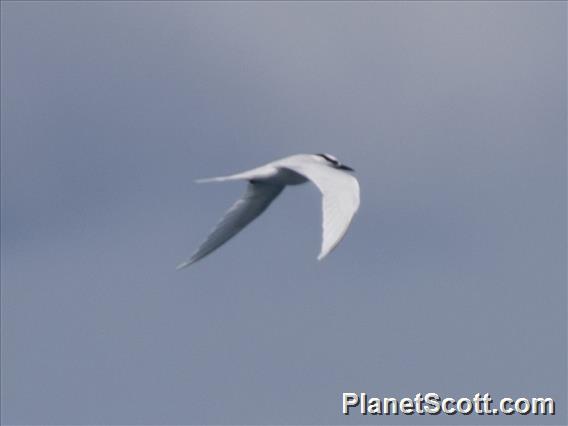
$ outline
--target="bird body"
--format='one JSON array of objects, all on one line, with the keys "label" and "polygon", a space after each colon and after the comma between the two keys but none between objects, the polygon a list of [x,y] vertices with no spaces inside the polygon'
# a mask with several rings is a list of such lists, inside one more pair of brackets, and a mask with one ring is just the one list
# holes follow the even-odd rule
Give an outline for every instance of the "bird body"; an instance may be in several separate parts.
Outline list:
[{"label": "bird body", "polygon": [[328,154],[298,154],[277,160],[262,166],[243,172],[231,175],[197,180],[197,182],[220,182],[238,180],[245,180],[249,182],[245,194],[231,207],[190,259],[178,265],[178,269],[186,267],[205,257],[238,233],[263,212],[282,191],[286,186],[297,185],[312,181],[322,193],[323,217],[323,241],[318,260],[322,259],[333,250],[344,236],[359,205],[359,185],[357,180],[347,172],[354,170],[342,164],[334,157]]}]

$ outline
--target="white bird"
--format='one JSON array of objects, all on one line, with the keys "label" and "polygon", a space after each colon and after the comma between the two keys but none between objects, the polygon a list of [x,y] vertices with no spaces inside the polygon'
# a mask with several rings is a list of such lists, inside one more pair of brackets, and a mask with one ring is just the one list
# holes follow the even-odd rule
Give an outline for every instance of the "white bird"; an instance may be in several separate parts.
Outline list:
[{"label": "white bird", "polygon": [[231,207],[205,240],[188,260],[178,265],[177,269],[182,269],[196,262],[209,254],[233,237],[263,212],[287,185],[296,185],[311,181],[316,185],[322,194],[323,220],[322,224],[323,230],[322,244],[318,259],[322,259],[334,249],[344,236],[360,204],[358,180],[346,171],[354,170],[340,163],[336,158],[328,154],[298,154],[274,161],[254,169],[229,176],[200,179],[195,182],[219,182],[235,180],[245,180],[249,181],[245,194]]}]

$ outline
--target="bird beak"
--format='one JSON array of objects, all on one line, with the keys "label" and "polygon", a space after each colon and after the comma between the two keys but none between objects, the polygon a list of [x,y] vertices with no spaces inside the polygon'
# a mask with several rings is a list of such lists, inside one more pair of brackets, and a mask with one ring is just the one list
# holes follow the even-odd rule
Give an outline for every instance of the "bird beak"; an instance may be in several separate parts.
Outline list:
[{"label": "bird beak", "polygon": [[337,167],[340,169],[350,171],[354,171],[354,169],[348,166],[341,164],[341,165]]}]

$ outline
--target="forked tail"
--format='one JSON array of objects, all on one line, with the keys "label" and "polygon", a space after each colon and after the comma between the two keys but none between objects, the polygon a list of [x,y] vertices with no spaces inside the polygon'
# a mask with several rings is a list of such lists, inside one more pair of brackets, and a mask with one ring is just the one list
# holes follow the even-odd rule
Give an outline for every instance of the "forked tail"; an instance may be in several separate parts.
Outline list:
[{"label": "forked tail", "polygon": [[244,173],[241,173],[237,174],[225,176],[207,178],[197,179],[194,181],[197,183],[203,183],[220,182],[233,180],[237,180],[248,179],[248,178]]}]

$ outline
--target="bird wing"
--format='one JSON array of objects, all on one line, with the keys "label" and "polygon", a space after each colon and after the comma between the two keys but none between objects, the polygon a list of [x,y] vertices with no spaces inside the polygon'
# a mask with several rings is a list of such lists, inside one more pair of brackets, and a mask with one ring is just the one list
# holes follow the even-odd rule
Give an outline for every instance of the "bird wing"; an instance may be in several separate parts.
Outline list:
[{"label": "bird wing", "polygon": [[177,269],[181,269],[192,264],[206,256],[222,245],[238,233],[263,212],[280,193],[284,188],[284,186],[275,185],[255,182],[255,183],[250,182],[244,194],[226,213],[220,221],[190,259],[178,265]]},{"label": "bird wing", "polygon": [[360,188],[356,178],[346,172],[323,165],[322,164],[287,164],[286,167],[302,175],[314,183],[322,193],[323,227],[322,245],[318,260],[324,259],[338,244],[344,236],[360,204]]}]

